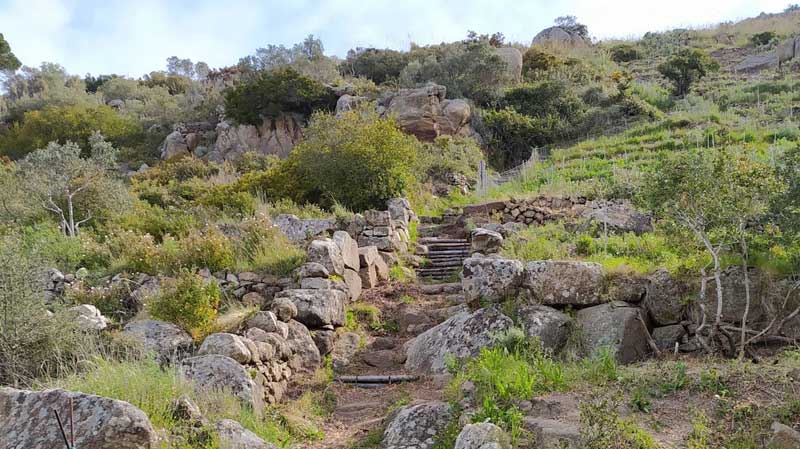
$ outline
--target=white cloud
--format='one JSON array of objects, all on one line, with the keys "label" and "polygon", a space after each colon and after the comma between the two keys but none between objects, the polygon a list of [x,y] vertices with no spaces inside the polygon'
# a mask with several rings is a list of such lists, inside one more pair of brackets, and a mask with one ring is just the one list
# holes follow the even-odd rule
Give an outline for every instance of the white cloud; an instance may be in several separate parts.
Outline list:
[{"label": "white cloud", "polygon": [[683,26],[696,26],[755,15],[762,10],[773,12],[781,10],[788,0],[763,0],[757,4],[749,0],[721,0],[705,1],[687,0],[653,1],[621,0],[610,2],[591,0],[570,0],[558,2],[543,0],[313,0],[283,1],[227,0],[223,2],[206,0],[178,1],[141,0],[136,2],[120,0],[0,0],[0,29],[24,64],[36,65],[42,61],[58,62],[74,73],[115,73],[136,76],[163,68],[167,57],[172,55],[205,61],[217,67],[235,63],[239,58],[268,43],[291,45],[312,33],[322,38],[328,52],[343,56],[349,48],[360,46],[407,48],[411,42],[423,44],[462,39],[468,29],[482,33],[503,32],[508,40],[527,43],[541,29],[550,25],[556,16],[572,13],[589,26],[591,34],[598,37],[623,37]]}]

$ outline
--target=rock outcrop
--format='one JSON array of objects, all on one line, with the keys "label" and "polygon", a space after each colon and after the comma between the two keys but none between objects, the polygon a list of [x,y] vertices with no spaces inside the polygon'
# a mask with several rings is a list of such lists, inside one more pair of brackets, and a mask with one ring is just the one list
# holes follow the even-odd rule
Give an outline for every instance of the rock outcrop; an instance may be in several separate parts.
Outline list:
[{"label": "rock outcrop", "polygon": [[556,352],[560,351],[566,344],[571,330],[572,320],[569,316],[562,312],[553,308],[541,305],[521,305],[516,311],[518,323],[529,338],[535,338],[539,340],[543,348]]},{"label": "rock outcrop", "polygon": [[76,392],[61,390],[30,391],[7,388],[0,388],[0,448],[51,448],[64,447],[64,441],[55,420],[54,410],[58,410],[63,420],[68,415],[72,399],[75,432],[75,446],[84,449],[147,449],[156,447],[157,435],[145,413],[127,402]]},{"label": "rock outcrop", "polygon": [[522,78],[523,55],[517,48],[511,47],[503,47],[501,48],[494,48],[494,53],[506,64],[506,78],[512,82],[520,82]]},{"label": "rock outcrop", "polygon": [[227,356],[215,354],[202,355],[185,359],[180,367],[182,375],[193,382],[196,388],[200,390],[223,390],[229,392],[245,404],[256,409],[264,404],[262,394],[257,390],[257,386],[245,368],[237,361]]},{"label": "rock outcrop", "polygon": [[415,136],[421,140],[430,141],[441,135],[475,136],[477,134],[471,126],[472,110],[468,103],[464,100],[458,99],[450,100],[446,99],[446,90],[445,86],[429,83],[425,86],[412,89],[401,89],[379,103],[378,110],[381,116],[393,116],[404,131]]},{"label": "rock outcrop", "polygon": [[792,60],[800,55],[800,37],[791,37],[783,41],[774,49],[764,53],[750,55],[735,66],[735,70],[741,72],[756,72],[767,69],[779,67],[784,63]]},{"label": "rock outcrop", "polygon": [[545,260],[529,262],[525,266],[521,287],[524,294],[539,303],[547,305],[560,305],[587,306],[599,304],[607,300],[603,296],[605,285],[605,272],[601,265],[591,262]]},{"label": "rock outcrop", "polygon": [[497,302],[515,294],[522,280],[523,270],[523,265],[520,261],[495,257],[487,257],[477,254],[463,261],[462,286],[467,302],[473,303],[483,300]]},{"label": "rock outcrop", "polygon": [[245,152],[254,151],[263,155],[273,155],[283,158],[287,156],[296,143],[302,139],[302,129],[305,119],[302,115],[294,114],[287,114],[283,113],[274,118],[266,118],[261,125],[257,126],[242,124],[236,125],[223,121],[217,125],[215,131],[217,135],[213,148],[207,155],[198,155],[216,161],[239,159]]},{"label": "rock outcrop", "polygon": [[455,442],[454,449],[511,449],[512,445],[509,437],[501,428],[491,423],[485,422],[483,423],[469,424],[463,427]]},{"label": "rock outcrop", "polygon": [[582,36],[577,33],[571,32],[559,26],[552,26],[541,31],[533,38],[532,45],[545,46],[573,46],[586,45],[587,41]]}]

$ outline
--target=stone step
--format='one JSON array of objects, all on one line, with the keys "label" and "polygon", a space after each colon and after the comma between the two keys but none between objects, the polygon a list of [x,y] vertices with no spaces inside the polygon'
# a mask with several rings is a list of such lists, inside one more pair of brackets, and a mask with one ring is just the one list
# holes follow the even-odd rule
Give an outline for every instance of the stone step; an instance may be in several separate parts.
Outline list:
[{"label": "stone step", "polygon": [[451,254],[458,255],[462,254],[469,255],[470,251],[467,249],[430,249],[427,255],[447,255]]},{"label": "stone step", "polygon": [[434,295],[437,294],[456,294],[461,292],[462,288],[461,283],[457,282],[455,283],[429,284],[420,286],[420,291],[424,294]]},{"label": "stone step", "polygon": [[427,264],[422,268],[438,268],[461,267],[463,264],[463,262],[459,260],[455,260],[453,261],[438,261]]},{"label": "stone step", "polygon": [[425,238],[420,238],[418,241],[419,243],[427,245],[432,244],[470,244],[466,239],[459,239],[439,238],[433,237],[431,238],[427,237]]}]

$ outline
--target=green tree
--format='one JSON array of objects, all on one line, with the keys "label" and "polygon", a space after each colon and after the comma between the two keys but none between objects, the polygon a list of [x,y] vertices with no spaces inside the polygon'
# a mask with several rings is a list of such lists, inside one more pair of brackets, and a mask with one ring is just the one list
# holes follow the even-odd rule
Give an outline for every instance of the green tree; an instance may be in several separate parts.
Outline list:
[{"label": "green tree", "polygon": [[90,156],[85,158],[81,156],[82,150],[77,144],[70,142],[62,145],[55,142],[49,143],[46,148],[31,152],[20,164],[19,176],[27,194],[47,211],[56,217],[64,234],[73,237],[77,236],[82,225],[93,219],[101,219],[107,217],[110,211],[119,210],[125,207],[126,191],[123,185],[113,175],[116,165],[116,150],[96,132],[90,139]]},{"label": "green tree", "polygon": [[300,204],[311,202],[330,208],[338,203],[353,210],[382,209],[388,200],[402,195],[414,181],[413,171],[416,165],[419,143],[414,137],[403,133],[392,119],[380,118],[373,110],[361,109],[344,113],[339,118],[329,113],[317,113],[313,115],[303,141],[295,147],[288,158],[267,171],[245,175],[240,183],[240,187],[254,191],[260,191],[275,200],[287,197]]},{"label": "green tree", "polygon": [[[645,182],[641,196],[647,206],[660,217],[691,232],[711,257],[713,276],[716,288],[716,311],[712,314],[703,314],[712,318],[709,341],[720,332],[725,332],[722,327],[723,307],[723,293],[721,279],[722,264],[721,255],[726,248],[731,248],[742,256],[746,267],[748,227],[761,218],[766,210],[770,196],[780,189],[771,168],[752,159],[751,155],[725,148],[715,149],[696,149],[676,154],[662,154]],[[705,269],[701,274],[701,297],[705,291]],[[700,337],[700,341],[706,349],[710,350],[709,342]],[[749,279],[745,276],[745,285],[748,290]],[[747,310],[743,319],[746,323]]]},{"label": "green tree", "polygon": [[274,117],[283,112],[309,114],[317,110],[329,111],[335,107],[336,98],[332,91],[323,84],[305,76],[290,68],[282,68],[274,70],[262,72],[255,77],[240,84],[226,92],[225,99],[226,114],[241,123],[260,125],[266,117]]},{"label": "green tree", "polygon": [[509,89],[504,95],[500,103],[502,107],[510,107],[522,114],[533,117],[544,118],[551,116],[559,119],[563,124],[562,128],[569,127],[579,118],[585,107],[582,102],[565,82],[556,80],[550,80],[532,84],[525,84]]},{"label": "green tree", "polygon": [[719,68],[719,64],[704,51],[700,49],[683,48],[672,56],[666,61],[660,64],[657,68],[660,74],[671,81],[674,85],[674,93],[678,96],[683,96],[688,93],[690,88],[693,83]]},{"label": "green tree", "polygon": [[2,33],[0,33],[0,71],[9,71],[13,72],[20,68],[21,64],[20,60],[12,53],[10,45],[5,39]]},{"label": "green tree", "polygon": [[390,49],[360,48],[348,52],[347,58],[342,64],[342,71],[355,77],[365,77],[371,80],[377,84],[381,84],[388,81],[397,80],[408,62],[408,54]]},{"label": "green tree", "polygon": [[113,108],[103,105],[93,107],[75,106],[53,106],[38,110],[25,112],[22,123],[16,123],[7,131],[0,135],[0,153],[16,159],[21,157],[38,148],[43,148],[50,142],[64,143],[71,141],[88,149],[90,137],[96,132],[100,132],[110,141],[119,146],[134,143],[141,137],[141,125],[135,119],[117,113]]},{"label": "green tree", "polygon": [[492,166],[499,170],[515,166],[529,159],[534,148],[548,142],[547,136],[558,124],[558,119],[554,117],[536,118],[519,113],[512,108],[485,111],[482,116],[487,133],[487,140],[490,148],[489,161]]}]

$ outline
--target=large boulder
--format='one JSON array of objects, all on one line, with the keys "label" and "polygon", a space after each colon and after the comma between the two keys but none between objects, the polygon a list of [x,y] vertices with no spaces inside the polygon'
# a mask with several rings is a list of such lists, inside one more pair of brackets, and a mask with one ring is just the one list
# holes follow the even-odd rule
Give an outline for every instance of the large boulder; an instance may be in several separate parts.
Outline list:
[{"label": "large boulder", "polygon": [[191,349],[193,341],[190,335],[172,323],[154,320],[143,320],[139,321],[132,321],[125,326],[121,334],[141,343],[146,351],[152,352],[158,356],[161,360],[174,360],[179,358]]},{"label": "large boulder", "polygon": [[533,38],[532,45],[548,47],[578,46],[586,44],[586,40],[577,33],[573,33],[561,27],[554,26],[545,29],[541,31]]},{"label": "large boulder", "polygon": [[302,139],[302,132],[304,119],[301,115],[283,113],[273,118],[265,118],[262,123],[258,126],[244,124],[234,125],[225,121],[219,123],[216,128],[217,137],[213,148],[207,156],[211,160],[218,161],[239,159],[245,152],[252,151],[265,155],[275,155],[282,158],[287,156],[296,143]]},{"label": "large boulder", "polygon": [[410,89],[402,89],[385,99],[378,109],[383,115],[394,117],[405,132],[412,134],[422,140],[431,141],[441,135],[472,135],[474,132],[469,124],[471,120],[472,112],[468,104],[462,100],[445,100],[446,87],[432,83],[429,83],[423,87]]},{"label": "large boulder", "polygon": [[307,258],[309,262],[318,263],[323,266],[332,274],[342,275],[345,267],[345,263],[339,245],[334,241],[330,239],[320,239],[312,241],[307,250]]},{"label": "large boulder", "polygon": [[790,427],[778,422],[773,422],[771,429],[773,434],[767,446],[768,449],[783,449],[796,448],[800,447],[800,433]]},{"label": "large boulder", "polygon": [[0,388],[0,447],[9,449],[58,448],[64,447],[64,441],[55,420],[54,410],[58,411],[62,420],[68,419],[71,399],[73,410],[75,437],[75,447],[83,449],[147,449],[156,447],[157,435],[146,414],[127,402],[76,392],[72,392],[58,389],[41,391],[18,390],[10,388]]},{"label": "large boulder", "polygon": [[276,298],[285,298],[292,302],[297,308],[296,320],[313,329],[320,328],[327,325],[342,326],[345,320],[345,305],[348,301],[348,294],[340,290],[328,289],[289,289],[276,294]]},{"label": "large boulder", "polygon": [[511,449],[512,445],[509,437],[500,427],[488,422],[469,424],[463,427],[455,442],[454,449]]},{"label": "large boulder", "polygon": [[511,295],[515,295],[522,279],[523,265],[520,261],[493,257],[487,257],[477,254],[463,261],[462,286],[465,297],[468,302],[475,302],[480,300],[495,301],[501,301]]},{"label": "large boulder", "polygon": [[649,282],[647,286],[645,298],[642,304],[649,317],[656,325],[663,326],[678,323],[682,320],[685,312],[685,300],[690,291],[689,287],[684,283],[676,279],[667,271],[663,269],[658,269],[649,276]]},{"label": "large boulder", "polygon": [[572,319],[566,314],[550,307],[541,305],[522,305],[516,310],[517,321],[525,333],[530,338],[538,338],[541,343],[543,348],[558,352],[565,346],[568,339],[571,328]]},{"label": "large boulder", "polygon": [[622,302],[613,302],[579,310],[576,317],[580,330],[583,346],[589,355],[607,347],[620,363],[628,363],[644,359],[650,353],[649,338],[649,333],[641,317],[639,308]]},{"label": "large boulder", "polygon": [[523,55],[517,48],[511,47],[504,47],[500,48],[494,48],[494,53],[506,64],[506,76],[508,80],[515,82],[521,81],[522,77]]},{"label": "large boulder", "polygon": [[500,233],[483,228],[476,228],[470,232],[471,253],[492,254],[499,252],[503,244],[503,238]]},{"label": "large boulder", "polygon": [[466,358],[478,355],[482,348],[490,346],[497,333],[507,330],[513,326],[512,320],[503,314],[495,307],[481,308],[475,312],[463,311],[453,316],[442,323],[426,331],[407,343],[405,368],[410,371],[438,374],[446,373],[447,369],[445,363],[447,357]]},{"label": "large boulder", "polygon": [[383,449],[428,449],[434,445],[436,437],[444,431],[451,418],[450,406],[443,402],[434,401],[405,407],[399,410],[390,421],[383,434]]},{"label": "large boulder", "polygon": [[[777,284],[773,283],[768,274],[757,268],[752,267],[748,269],[750,297],[747,322],[751,323],[766,321],[767,311],[772,309],[778,310],[783,301],[783,297]],[[742,267],[737,265],[730,267],[722,272],[721,276],[723,303],[722,311],[723,315],[723,321],[733,323],[741,323],[743,315],[747,305],[744,274]],[[709,280],[706,293],[705,306],[707,319],[711,322],[716,311],[717,298],[715,281]]]},{"label": "large boulder", "polygon": [[343,278],[348,291],[349,299],[351,301],[356,301],[360,296],[362,292],[362,278],[360,277],[358,272],[348,268],[346,268],[343,273]]},{"label": "large boulder", "polygon": [[254,433],[249,430],[244,428],[240,423],[229,419],[224,419],[215,423],[214,428],[217,434],[220,449],[278,449],[278,447],[264,441]]},{"label": "large boulder", "polygon": [[580,429],[574,424],[546,418],[525,417],[523,420],[524,429],[528,431],[534,447],[537,449],[582,449],[585,447],[580,434]]},{"label": "large boulder", "polygon": [[525,266],[524,273],[521,285],[521,291],[527,296],[539,303],[547,305],[563,305],[586,306],[599,304],[607,300],[603,295],[605,284],[605,272],[601,265],[591,262],[545,260],[529,262]]},{"label": "large boulder", "polygon": [[239,336],[228,333],[217,333],[209,335],[205,338],[198,352],[198,355],[206,355],[215,354],[228,357],[240,363],[245,364],[250,362],[252,358],[251,352]]},{"label": "large boulder", "polygon": [[354,110],[358,107],[358,105],[368,100],[367,97],[345,94],[338,98],[335,109],[335,114],[339,116],[344,113]]},{"label": "large boulder", "polygon": [[192,381],[197,390],[221,390],[228,391],[244,403],[256,409],[261,406],[263,401],[257,385],[243,366],[232,358],[221,355],[213,354],[193,357],[183,360],[180,369],[183,376]]},{"label": "large boulder", "polygon": [[336,228],[336,220],[332,218],[308,219],[301,219],[294,215],[288,214],[281,214],[273,219],[273,225],[283,232],[292,242],[301,242],[324,234],[330,232],[334,232]]}]

